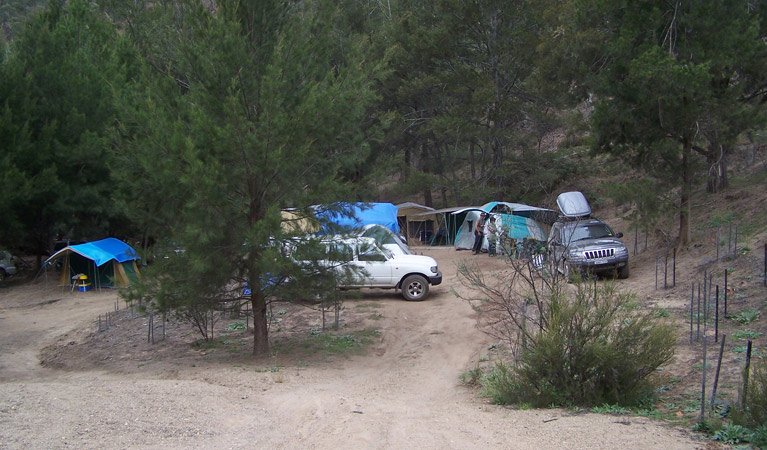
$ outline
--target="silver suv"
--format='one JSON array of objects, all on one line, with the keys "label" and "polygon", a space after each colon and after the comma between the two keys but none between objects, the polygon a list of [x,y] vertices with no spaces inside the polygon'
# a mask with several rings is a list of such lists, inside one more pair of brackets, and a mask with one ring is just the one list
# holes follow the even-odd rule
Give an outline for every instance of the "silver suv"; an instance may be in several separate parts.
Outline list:
[{"label": "silver suv", "polygon": [[615,234],[609,226],[600,220],[591,217],[591,208],[581,192],[567,192],[560,195],[557,200],[562,215],[552,226],[548,241],[548,255],[550,263],[570,281],[575,272],[583,276],[591,274],[613,274],[622,279],[629,278],[629,256],[627,248],[619,239],[623,236],[622,232]]},{"label": "silver suv", "polygon": [[552,227],[548,245],[549,251],[549,256],[556,265],[558,270],[569,280],[576,271],[582,276],[590,274],[616,274],[619,278],[624,279],[629,277],[629,255],[626,247],[619,239],[624,235],[620,233],[614,234],[611,228],[599,219],[590,218],[556,222]]}]

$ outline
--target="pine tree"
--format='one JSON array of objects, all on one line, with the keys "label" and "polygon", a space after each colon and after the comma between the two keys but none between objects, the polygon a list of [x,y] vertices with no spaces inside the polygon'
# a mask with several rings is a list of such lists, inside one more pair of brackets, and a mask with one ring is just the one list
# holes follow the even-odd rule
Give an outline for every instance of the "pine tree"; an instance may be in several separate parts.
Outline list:
[{"label": "pine tree", "polygon": [[[269,351],[267,309],[270,300],[278,296],[287,301],[302,287],[301,272],[284,253],[283,241],[290,237],[281,227],[280,209],[331,202],[350,190],[340,174],[349,173],[368,151],[358,125],[363,120],[370,100],[369,75],[359,58],[355,41],[333,29],[335,13],[332,1],[297,5],[290,1],[272,0],[255,2],[221,1],[214,12],[193,1],[165,3],[146,10],[155,26],[150,29],[134,29],[133,38],[147,64],[143,76],[124,106],[119,143],[122,164],[141,193],[131,209],[147,219],[142,225],[184,247],[184,253],[156,266],[132,295],[154,299],[161,310],[211,308],[230,298],[246,280],[252,291],[251,303],[254,316],[254,353],[263,354]],[[292,295],[282,291],[282,281],[289,274],[293,282]]]},{"label": "pine tree", "polygon": [[114,226],[114,218],[118,216],[111,200],[111,177],[107,131],[114,117],[112,86],[121,84],[123,74],[116,50],[118,38],[115,28],[103,21],[87,2],[76,0],[65,5],[54,2],[26,22],[15,40],[11,43],[7,57],[0,66],[0,141],[5,146],[0,169],[5,194],[0,202],[3,233],[0,244],[42,255],[48,251],[56,232],[75,232],[79,237],[102,236]]}]

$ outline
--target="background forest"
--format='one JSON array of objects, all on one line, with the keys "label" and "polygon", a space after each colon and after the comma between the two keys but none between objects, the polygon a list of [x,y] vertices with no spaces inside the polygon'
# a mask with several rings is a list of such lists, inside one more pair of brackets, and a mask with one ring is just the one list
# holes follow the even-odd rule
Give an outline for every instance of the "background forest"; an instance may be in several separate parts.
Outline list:
[{"label": "background forest", "polygon": [[[136,1],[7,1],[0,10],[4,40],[0,71],[0,163],[3,188],[0,245],[42,255],[49,251],[54,238],[89,239],[110,235],[147,241],[183,237],[175,234],[227,224],[207,222],[204,213],[224,204],[248,213],[251,226],[266,218],[275,223],[278,209],[339,200],[372,201],[415,200],[433,207],[479,204],[494,199],[539,203],[563,186],[593,175],[599,166],[619,160],[599,187],[631,206],[636,219],[652,220],[662,211],[679,213],[681,245],[687,241],[689,196],[693,183],[707,183],[711,192],[728,184],[728,152],[742,140],[758,140],[764,121],[767,2],[684,2],[579,0],[514,2],[446,0],[424,2],[415,0],[318,2],[271,1],[259,2]],[[211,215],[214,221],[237,215],[223,210]]]}]

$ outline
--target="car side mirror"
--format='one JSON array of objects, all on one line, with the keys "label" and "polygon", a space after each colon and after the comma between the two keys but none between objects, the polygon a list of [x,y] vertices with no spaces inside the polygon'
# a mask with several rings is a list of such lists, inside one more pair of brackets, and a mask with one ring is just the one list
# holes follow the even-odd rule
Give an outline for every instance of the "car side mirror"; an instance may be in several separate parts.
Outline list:
[{"label": "car side mirror", "polygon": [[616,237],[620,239],[621,238],[624,236],[622,232],[618,232],[616,235]]}]

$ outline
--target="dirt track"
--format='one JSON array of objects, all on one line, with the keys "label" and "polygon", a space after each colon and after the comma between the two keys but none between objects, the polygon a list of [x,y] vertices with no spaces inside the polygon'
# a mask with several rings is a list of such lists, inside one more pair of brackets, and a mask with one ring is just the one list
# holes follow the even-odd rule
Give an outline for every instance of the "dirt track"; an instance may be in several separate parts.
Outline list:
[{"label": "dirt track", "polygon": [[[460,375],[475,366],[492,342],[476,328],[474,311],[450,292],[462,289],[455,277],[457,259],[479,258],[484,263],[490,258],[447,249],[426,249],[438,261],[446,279],[423,303],[409,303],[389,291],[365,292],[361,303],[376,303],[376,327],[382,332],[366,355],[288,366],[270,372],[270,362],[245,358],[207,362],[202,351],[193,358],[158,358],[151,353],[161,346],[149,347],[142,335],[133,341],[116,343],[101,365],[91,354],[62,364],[65,369],[49,369],[40,365],[41,350],[52,344],[85,350],[82,344],[93,331],[97,316],[113,309],[117,298],[114,292],[71,293],[40,282],[33,285],[0,288],[0,448],[332,448],[525,449],[530,448],[679,449],[704,448],[708,443],[696,440],[686,431],[639,417],[568,413],[564,410],[513,410],[488,404],[459,382]],[[349,311],[360,305],[346,304]],[[129,356],[120,357],[121,347]]]}]

